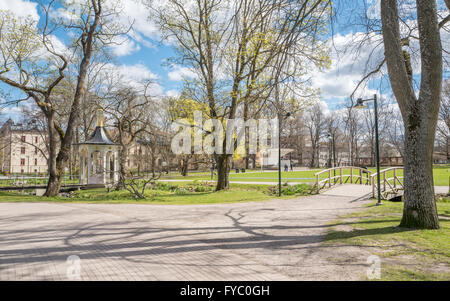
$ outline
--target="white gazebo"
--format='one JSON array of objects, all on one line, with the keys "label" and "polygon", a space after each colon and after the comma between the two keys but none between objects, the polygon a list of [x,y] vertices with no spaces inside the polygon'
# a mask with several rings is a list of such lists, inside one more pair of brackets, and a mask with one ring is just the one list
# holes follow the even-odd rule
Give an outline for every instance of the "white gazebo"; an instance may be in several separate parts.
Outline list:
[{"label": "white gazebo", "polygon": [[118,183],[118,155],[119,145],[113,142],[110,138],[104,126],[103,110],[97,110],[97,123],[94,132],[88,140],[79,144],[80,148],[80,184],[105,184],[103,185]]}]

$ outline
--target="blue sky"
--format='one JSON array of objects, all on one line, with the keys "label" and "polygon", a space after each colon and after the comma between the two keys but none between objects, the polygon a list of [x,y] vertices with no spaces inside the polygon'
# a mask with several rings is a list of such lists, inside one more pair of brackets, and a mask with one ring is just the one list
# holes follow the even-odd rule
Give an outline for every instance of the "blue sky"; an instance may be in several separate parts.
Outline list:
[{"label": "blue sky", "polygon": [[[126,23],[134,19],[134,29],[129,38],[121,45],[111,49],[115,55],[114,64],[128,76],[133,76],[140,79],[151,78],[156,81],[161,95],[176,95],[181,90],[183,76],[190,77],[190,70],[181,66],[174,65],[170,67],[163,64],[168,58],[174,55],[171,46],[159,42],[159,33],[156,26],[147,20],[147,13],[144,7],[138,2],[131,0],[123,1],[123,18],[121,22]],[[331,55],[332,65],[330,69],[322,73],[314,71],[311,75],[313,87],[321,89],[324,109],[331,110],[350,103],[349,96],[360,78],[377,63],[376,58],[371,65],[366,65],[367,59],[371,50],[370,42],[357,56],[350,52],[342,52],[343,47],[353,40],[358,38],[358,32],[364,29],[357,26],[350,26],[344,21],[356,16],[353,12],[365,13],[367,7],[370,15],[377,17],[379,4],[379,0],[368,0],[368,6],[364,7],[362,0],[348,1],[347,3],[355,5],[340,11],[339,22],[334,25],[333,43],[339,49],[339,53],[333,51]],[[32,0],[0,0],[0,9],[7,9],[20,16],[31,15],[35,18],[41,19],[36,3]],[[358,96],[366,96],[373,95],[381,88],[384,97],[390,97],[390,88],[385,76],[384,78],[375,78],[359,91]],[[3,110],[2,119],[9,117],[18,118],[17,112],[19,111],[17,107],[10,107]],[[374,58],[381,57],[383,48],[379,47]],[[63,41],[67,39],[63,34],[57,34],[58,39]],[[0,89],[8,90],[4,85],[0,83]],[[17,93],[13,91],[12,96],[17,97]],[[417,74],[415,78],[421,78]],[[375,40],[380,39],[379,35]]]}]

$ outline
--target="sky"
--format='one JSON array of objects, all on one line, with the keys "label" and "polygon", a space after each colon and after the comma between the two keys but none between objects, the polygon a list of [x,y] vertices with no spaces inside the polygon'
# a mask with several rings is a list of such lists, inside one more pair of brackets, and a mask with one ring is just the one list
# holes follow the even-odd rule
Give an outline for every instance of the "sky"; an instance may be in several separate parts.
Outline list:
[{"label": "sky", "polygon": [[[154,89],[156,94],[174,96],[179,94],[183,84],[183,78],[188,78],[192,76],[192,72],[185,67],[167,64],[167,59],[174,55],[171,45],[165,41],[160,42],[160,34],[156,25],[149,21],[147,11],[142,4],[135,0],[127,0],[122,2],[123,10],[120,21],[124,24],[134,21],[133,29],[123,44],[110,48],[115,57],[111,67],[115,68],[125,76],[138,80],[150,79],[155,81]],[[373,45],[380,41],[380,36],[375,36],[372,42],[365,45],[356,53],[345,48],[353,41],[357,41],[363,30],[360,26],[349,25],[344,22],[339,22],[333,25],[333,30],[330,30],[330,40],[332,65],[329,69],[323,72],[314,71],[310,73],[312,87],[320,89],[323,109],[328,112],[338,109],[345,105],[350,105],[349,97],[358,82],[373,65],[367,65],[368,57],[373,54],[375,64],[378,57],[382,56],[383,48],[379,47],[373,52]],[[0,10],[9,10],[20,17],[30,15],[37,20],[43,20],[34,0],[0,0]],[[391,95],[389,85],[386,77],[379,76],[370,81],[360,89],[357,95],[367,97],[376,93],[388,99]],[[353,7],[340,15],[341,21],[348,17],[344,14],[362,13],[366,12],[370,17],[379,18],[379,0],[367,0],[368,5],[364,6],[363,1],[355,0],[347,2]],[[1,119],[9,118],[18,119],[20,109],[16,105],[3,110]],[[57,33],[57,38],[62,42],[68,37]],[[6,89],[5,84],[0,84],[0,89]],[[420,78],[420,74],[415,74],[416,78]]]}]

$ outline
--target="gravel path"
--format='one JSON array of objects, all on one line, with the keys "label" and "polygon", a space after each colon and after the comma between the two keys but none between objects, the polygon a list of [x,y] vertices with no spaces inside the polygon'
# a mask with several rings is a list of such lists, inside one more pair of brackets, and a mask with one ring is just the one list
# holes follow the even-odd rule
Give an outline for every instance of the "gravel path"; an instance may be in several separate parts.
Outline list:
[{"label": "gravel path", "polygon": [[275,200],[266,202],[214,205],[165,206],[161,205],[52,204],[46,203],[0,203],[0,280],[58,280],[77,279],[78,274],[82,280],[358,280],[363,278],[366,272],[368,254],[358,248],[345,246],[331,247],[322,243],[330,222],[340,215],[360,209],[366,201],[359,199],[370,192],[370,187],[357,185],[345,185],[319,195],[288,200]]}]

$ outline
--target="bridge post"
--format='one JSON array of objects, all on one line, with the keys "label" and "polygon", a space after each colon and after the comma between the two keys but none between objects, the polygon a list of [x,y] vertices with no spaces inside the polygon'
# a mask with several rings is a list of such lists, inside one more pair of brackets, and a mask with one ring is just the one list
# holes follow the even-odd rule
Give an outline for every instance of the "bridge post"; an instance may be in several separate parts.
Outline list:
[{"label": "bridge post", "polygon": [[330,189],[332,185],[331,184],[331,168],[328,172],[329,184]]},{"label": "bridge post", "polygon": [[320,186],[319,181],[319,175],[316,175],[316,179],[317,193],[318,195],[320,193],[320,189],[319,184]]},{"label": "bridge post", "polygon": [[353,167],[350,167],[350,179],[352,185],[353,183]]},{"label": "bridge post", "polygon": [[[372,189],[372,193],[374,199],[375,197],[375,181],[372,181],[371,179]],[[373,180],[373,177],[372,178]]]},{"label": "bridge post", "polygon": [[394,183],[393,184],[395,190],[396,187],[396,179],[397,181],[396,169],[394,169],[393,173],[394,171]]}]

